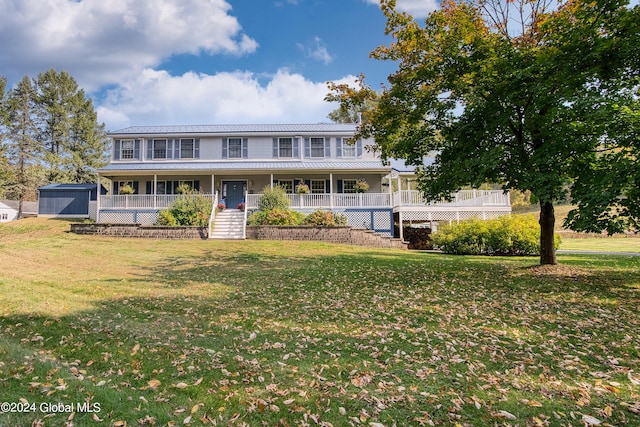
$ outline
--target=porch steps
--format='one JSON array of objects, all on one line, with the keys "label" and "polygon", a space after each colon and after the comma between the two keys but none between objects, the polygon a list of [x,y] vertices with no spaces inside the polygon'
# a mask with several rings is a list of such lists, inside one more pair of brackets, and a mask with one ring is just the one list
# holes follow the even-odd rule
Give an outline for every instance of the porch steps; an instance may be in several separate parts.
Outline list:
[{"label": "porch steps", "polygon": [[244,212],[238,209],[226,209],[216,214],[209,239],[234,240],[244,239],[243,235],[244,227]]}]

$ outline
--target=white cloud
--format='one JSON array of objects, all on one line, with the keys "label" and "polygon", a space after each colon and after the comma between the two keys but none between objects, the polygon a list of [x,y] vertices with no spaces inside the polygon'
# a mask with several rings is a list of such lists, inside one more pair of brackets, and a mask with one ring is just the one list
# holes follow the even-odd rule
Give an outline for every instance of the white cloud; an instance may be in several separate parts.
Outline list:
[{"label": "white cloud", "polygon": [[312,42],[306,45],[298,43],[298,48],[304,52],[306,56],[320,62],[322,62],[326,65],[332,62],[334,58],[329,52],[325,44],[322,39],[316,36]]},{"label": "white cloud", "polygon": [[[312,82],[300,75],[281,70],[265,79],[251,72],[220,73],[215,75],[199,74],[189,72],[179,76],[172,76],[165,71],[146,69],[138,78],[121,84],[119,88],[111,90],[105,100],[97,106],[99,121],[105,122],[109,131],[132,125],[271,123],[310,123],[328,121],[327,114],[338,106],[324,102],[328,90],[325,82]],[[355,76],[346,76],[337,83],[350,83],[355,80]]]},{"label": "white cloud", "polygon": [[[400,11],[410,13],[413,17],[418,18],[424,18],[431,12],[438,9],[439,7],[437,0],[396,0],[396,9]],[[366,0],[367,3],[371,4],[380,5],[380,0]]]},{"label": "white cloud", "polygon": [[244,34],[237,19],[230,14],[231,6],[224,0],[176,0],[150,1],[126,0],[0,0],[0,39],[6,41],[0,44],[0,67],[4,74],[17,80],[25,74],[33,75],[51,68],[69,71],[83,88],[91,92],[104,84],[115,84],[139,73],[143,68],[156,66],[172,55],[184,53],[223,53],[240,55],[256,51],[257,42]]}]

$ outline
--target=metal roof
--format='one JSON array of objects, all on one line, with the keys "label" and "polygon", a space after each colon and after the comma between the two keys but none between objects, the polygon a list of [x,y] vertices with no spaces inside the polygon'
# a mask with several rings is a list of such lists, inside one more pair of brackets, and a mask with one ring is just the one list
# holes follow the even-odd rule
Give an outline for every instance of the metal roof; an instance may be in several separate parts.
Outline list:
[{"label": "metal roof", "polygon": [[98,170],[102,174],[110,172],[132,172],[155,171],[188,172],[229,171],[240,170],[244,171],[251,170],[257,171],[316,170],[339,170],[352,171],[373,170],[383,172],[390,172],[390,167],[383,165],[381,161],[330,161],[316,162],[294,161],[288,162],[276,161],[272,162],[262,161],[227,162],[221,161],[219,162],[154,162],[122,163],[114,162]]},{"label": "metal roof", "polygon": [[319,123],[315,124],[238,124],[204,125],[174,125],[152,126],[133,126],[107,133],[109,136],[126,135],[147,135],[170,134],[240,134],[263,133],[325,133],[329,132],[338,133],[351,133],[355,132],[357,125],[353,124],[327,123]]},{"label": "metal roof", "polygon": [[93,184],[89,183],[77,184],[67,183],[65,184],[51,184],[38,188],[38,190],[58,190],[62,191],[71,190],[94,190],[97,188],[97,184]]}]

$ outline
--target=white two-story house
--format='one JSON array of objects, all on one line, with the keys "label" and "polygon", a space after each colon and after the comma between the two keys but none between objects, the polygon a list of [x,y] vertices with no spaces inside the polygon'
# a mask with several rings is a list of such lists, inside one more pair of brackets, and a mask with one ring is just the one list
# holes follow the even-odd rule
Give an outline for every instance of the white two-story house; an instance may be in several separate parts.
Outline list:
[{"label": "white two-story house", "polygon": [[[309,124],[166,126],[135,126],[112,132],[112,159],[109,165],[99,170],[99,180],[111,180],[110,194],[99,197],[96,206],[98,222],[151,224],[156,221],[159,210],[168,207],[176,197],[176,187],[184,183],[232,209],[243,203],[248,210],[255,209],[262,190],[268,186],[279,185],[285,187],[290,195],[291,208],[309,212],[320,208],[343,212],[352,226],[370,229],[392,235],[395,224],[410,221],[448,221],[475,216],[490,218],[510,212],[509,196],[499,191],[470,191],[458,193],[453,202],[424,201],[419,192],[410,188],[411,171],[398,170],[383,164],[380,159],[369,147],[374,142],[366,140],[351,141],[357,126],[355,124]],[[365,180],[369,186],[368,192],[357,193],[354,187],[359,180]],[[295,194],[296,185],[305,183],[310,190],[308,194]],[[121,195],[124,186],[133,188],[133,194]]]}]

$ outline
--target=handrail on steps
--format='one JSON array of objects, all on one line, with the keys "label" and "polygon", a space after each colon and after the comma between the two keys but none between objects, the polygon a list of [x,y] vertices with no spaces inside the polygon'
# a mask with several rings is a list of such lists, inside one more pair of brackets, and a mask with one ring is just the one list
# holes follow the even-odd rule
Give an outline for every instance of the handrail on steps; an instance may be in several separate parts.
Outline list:
[{"label": "handrail on steps", "polygon": [[211,238],[212,232],[211,226],[215,218],[216,210],[218,203],[218,193],[216,190],[213,200],[212,208],[210,216],[208,222],[208,238]]},{"label": "handrail on steps", "polygon": [[243,231],[243,239],[246,239],[247,216],[247,211],[248,211],[247,207],[247,203],[248,191],[245,191],[244,200],[245,201],[244,206],[244,212]]}]

